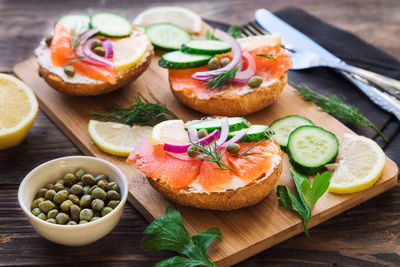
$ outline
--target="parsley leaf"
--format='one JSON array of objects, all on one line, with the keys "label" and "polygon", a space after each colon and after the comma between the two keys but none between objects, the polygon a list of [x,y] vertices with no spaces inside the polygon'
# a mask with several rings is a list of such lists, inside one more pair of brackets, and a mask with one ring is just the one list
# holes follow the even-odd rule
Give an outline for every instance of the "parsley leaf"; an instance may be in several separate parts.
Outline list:
[{"label": "parsley leaf", "polygon": [[311,216],[311,212],[319,198],[325,193],[329,186],[330,182],[331,174],[330,172],[326,172],[321,175],[318,173],[315,178],[311,185],[308,177],[301,174],[292,169],[291,170],[291,174],[296,188],[297,194],[295,195],[292,194],[286,185],[278,185],[277,190],[277,195],[279,198],[279,205],[285,208],[293,210],[297,212],[303,223],[305,233],[308,238],[309,236],[307,224]]},{"label": "parsley leaf", "polygon": [[232,25],[228,30],[228,34],[230,34],[232,36],[236,39],[240,38],[241,32],[241,28],[237,25]]},{"label": "parsley leaf", "polygon": [[205,39],[208,40],[220,40],[214,36],[208,29],[205,35]]},{"label": "parsley leaf", "polygon": [[170,250],[188,257],[176,256],[159,262],[156,266],[164,267],[165,266],[182,266],[186,267],[203,266],[215,267],[216,265],[210,261],[207,255],[207,249],[214,239],[218,239],[221,240],[221,232],[216,228],[210,228],[206,231],[197,233],[190,238],[188,233],[184,226],[181,215],[178,210],[174,210],[171,206],[167,206],[165,213],[165,217],[161,216],[156,219],[145,229],[144,233],[153,234],[153,235],[144,239],[142,243],[145,248],[151,251]]}]

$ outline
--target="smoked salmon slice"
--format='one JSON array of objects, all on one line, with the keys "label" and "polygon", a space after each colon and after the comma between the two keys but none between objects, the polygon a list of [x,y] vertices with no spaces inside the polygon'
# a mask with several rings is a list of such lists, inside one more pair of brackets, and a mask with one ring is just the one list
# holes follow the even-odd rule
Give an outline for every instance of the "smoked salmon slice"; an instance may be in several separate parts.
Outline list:
[{"label": "smoked salmon slice", "polygon": [[90,64],[81,60],[75,60],[77,57],[72,48],[72,34],[70,30],[62,25],[61,23],[57,23],[54,29],[53,37],[50,48],[51,50],[51,56],[52,64],[56,66],[64,66],[68,64],[72,61],[76,61],[71,65],[75,68],[76,72],[82,75],[93,79],[102,81],[106,81],[112,84],[116,84],[116,80],[115,76],[117,72],[115,66],[97,65]]},{"label": "smoked salmon slice", "polygon": [[[230,184],[233,178],[234,174],[231,170],[223,170],[219,169],[215,162],[203,161],[200,170],[198,177],[199,182],[202,186],[204,190],[211,192],[221,190],[225,186]],[[227,157],[224,153],[223,159],[227,164]]]}]

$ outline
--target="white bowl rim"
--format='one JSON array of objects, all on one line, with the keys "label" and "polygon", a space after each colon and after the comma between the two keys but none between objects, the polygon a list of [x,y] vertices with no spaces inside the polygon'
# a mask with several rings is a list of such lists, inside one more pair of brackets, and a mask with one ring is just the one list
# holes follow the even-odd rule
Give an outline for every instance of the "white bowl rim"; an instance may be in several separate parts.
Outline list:
[{"label": "white bowl rim", "polygon": [[[111,216],[117,212],[118,210],[122,209],[127,199],[129,189],[126,177],[120,169],[112,163],[103,159],[95,157],[89,156],[67,156],[65,157],[60,157],[43,163],[39,165],[30,171],[24,178],[20,184],[18,191],[18,202],[20,206],[24,212],[30,219],[34,220],[39,223],[55,229],[82,229],[90,227],[103,222],[107,217]],[[87,159],[96,161],[100,162],[110,168],[115,170],[122,179],[122,185],[125,189],[122,197],[118,206],[105,216],[92,222],[84,223],[86,224],[68,225],[63,225],[50,223],[42,220],[38,218],[31,213],[31,210],[26,207],[22,199],[22,191],[21,189],[28,179],[36,172],[50,164],[57,161],[64,160],[69,160],[71,159]]]}]

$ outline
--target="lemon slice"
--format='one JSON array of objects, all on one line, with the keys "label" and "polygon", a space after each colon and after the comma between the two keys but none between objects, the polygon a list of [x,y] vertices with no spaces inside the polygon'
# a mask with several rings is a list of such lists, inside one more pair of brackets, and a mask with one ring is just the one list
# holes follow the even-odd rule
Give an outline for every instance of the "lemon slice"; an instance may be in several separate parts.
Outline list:
[{"label": "lemon slice", "polygon": [[251,36],[237,39],[238,42],[243,50],[250,51],[258,48],[272,45],[281,44],[281,36],[275,35],[260,35],[258,36]]},{"label": "lemon slice", "polygon": [[374,185],[381,175],[385,164],[385,155],[379,145],[372,140],[368,138],[361,136],[349,134],[345,134],[341,144],[336,164],[330,164],[329,168],[335,168],[329,187],[329,192],[342,194],[358,192],[366,189]]},{"label": "lemon slice", "polygon": [[149,137],[152,132],[153,127],[145,126],[131,126],[119,123],[109,122],[103,122],[94,120],[90,120],[88,129],[90,136],[96,145],[103,151],[110,154],[118,156],[128,156],[131,152],[144,137]]},{"label": "lemon slice", "polygon": [[38,112],[38,103],[33,91],[23,82],[13,76],[5,74],[0,74],[0,149],[5,149],[20,144],[26,136],[31,128]]},{"label": "lemon slice", "polygon": [[189,143],[188,133],[184,128],[184,124],[182,120],[168,120],[160,123],[154,126],[151,137],[150,142],[154,145],[158,144],[171,143],[177,144],[182,143]]},{"label": "lemon slice", "polygon": [[145,55],[147,53],[150,42],[148,38],[145,34],[142,33],[138,35],[133,34],[129,37],[125,38],[121,38],[112,42],[114,53],[114,63],[117,69],[121,70],[122,69],[128,68],[138,63]]},{"label": "lemon slice", "polygon": [[201,32],[202,26],[202,20],[200,16],[188,9],[179,7],[166,6],[168,7],[159,7],[151,8],[146,10],[141,13],[134,19],[133,24],[142,26],[147,27],[153,24],[158,23],[169,23],[174,24],[183,28],[189,32],[197,34]]}]

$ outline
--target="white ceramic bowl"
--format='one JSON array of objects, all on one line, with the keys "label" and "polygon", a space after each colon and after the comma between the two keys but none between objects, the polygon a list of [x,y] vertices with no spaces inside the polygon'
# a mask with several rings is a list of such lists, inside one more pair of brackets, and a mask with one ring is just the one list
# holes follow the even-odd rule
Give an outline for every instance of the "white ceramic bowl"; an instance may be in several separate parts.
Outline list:
[{"label": "white ceramic bowl", "polygon": [[[116,225],[121,217],[128,193],[128,185],[125,175],[114,165],[104,160],[95,157],[79,156],[71,156],[55,159],[47,162],[40,165],[31,171],[24,179],[20,185],[18,192],[18,200],[19,204],[27,216],[30,222],[37,232],[47,239],[59,244],[71,246],[82,246],[94,242],[108,234]],[[32,214],[30,208],[35,195],[44,185],[54,182],[68,172],[72,172],[80,167],[84,168],[88,172],[94,175],[103,174],[108,175],[109,179],[118,183],[121,192],[121,202],[114,210],[105,216],[95,221],[79,225],[61,225],[49,223],[38,218]]]}]

